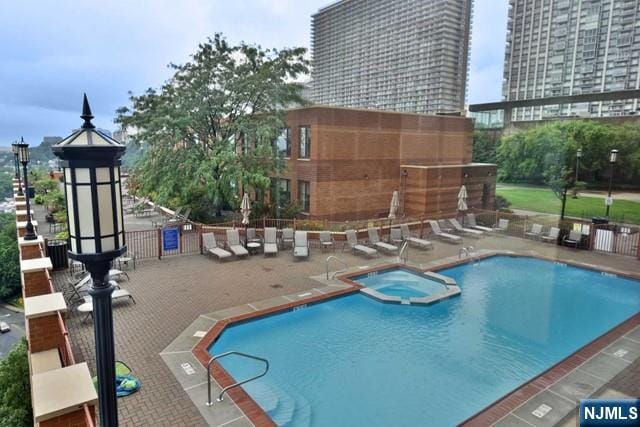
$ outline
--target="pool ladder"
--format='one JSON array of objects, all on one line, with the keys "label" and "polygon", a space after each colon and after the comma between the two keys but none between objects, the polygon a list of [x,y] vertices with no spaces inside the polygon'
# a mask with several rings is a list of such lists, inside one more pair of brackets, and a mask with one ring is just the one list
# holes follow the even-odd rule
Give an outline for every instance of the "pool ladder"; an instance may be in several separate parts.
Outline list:
[{"label": "pool ladder", "polygon": [[340,263],[344,268],[335,272],[334,273],[331,277],[331,279],[335,278],[335,276],[339,273],[345,272],[348,266],[346,262],[335,256],[331,255],[331,256],[327,257],[325,263],[326,275],[326,279],[330,281],[329,272],[329,266],[331,259],[333,259]]},{"label": "pool ladder", "polygon": [[264,371],[258,375],[252,377],[235,383],[223,388],[216,400],[218,402],[223,401],[224,395],[229,390],[262,377],[267,374],[269,367],[269,362],[267,359],[252,355],[236,351],[230,351],[215,356],[211,358],[207,366],[207,377],[208,397],[207,406],[212,406],[213,404],[211,394],[211,367],[214,361],[230,355],[236,355],[263,362],[265,366]]},{"label": "pool ladder", "polygon": [[401,263],[407,264],[408,260],[409,250],[409,242],[405,241],[402,246],[398,254],[398,262],[403,262]]},{"label": "pool ladder", "polygon": [[475,248],[472,246],[468,246],[466,247],[462,247],[459,249],[458,258],[460,259],[464,257],[471,257],[472,260],[475,260],[476,258]]}]

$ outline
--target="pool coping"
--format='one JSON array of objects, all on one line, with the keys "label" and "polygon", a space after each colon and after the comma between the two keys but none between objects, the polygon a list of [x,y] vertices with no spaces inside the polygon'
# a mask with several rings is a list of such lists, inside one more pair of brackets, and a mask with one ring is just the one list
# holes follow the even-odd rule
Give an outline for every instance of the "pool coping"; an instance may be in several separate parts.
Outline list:
[{"label": "pool coping", "polygon": [[[640,274],[613,269],[609,267],[544,256],[534,253],[519,253],[512,251],[482,250],[474,256],[460,259],[453,256],[431,262],[427,267],[398,263],[387,263],[335,276],[335,280],[350,286],[329,292],[309,293],[309,296],[281,304],[258,309],[249,304],[253,311],[212,320],[216,321],[201,339],[192,347],[191,352],[194,357],[205,369],[211,358],[208,350],[222,334],[227,327],[290,311],[296,307],[314,304],[357,293],[364,287],[350,278],[376,271],[381,271],[399,267],[422,273],[445,269],[497,256],[507,256],[533,258],[559,263],[598,272],[609,273],[640,281]],[[538,375],[520,385],[459,424],[461,426],[476,426],[493,424],[511,413],[515,409],[543,390],[549,387],[574,370],[585,361],[636,327],[640,326],[640,312],[601,335]],[[228,391],[227,394],[251,423],[257,427],[276,425],[266,412],[240,386]],[[221,388],[235,383],[233,378],[217,361],[212,364],[212,376]],[[548,384],[543,387],[538,384]]]}]

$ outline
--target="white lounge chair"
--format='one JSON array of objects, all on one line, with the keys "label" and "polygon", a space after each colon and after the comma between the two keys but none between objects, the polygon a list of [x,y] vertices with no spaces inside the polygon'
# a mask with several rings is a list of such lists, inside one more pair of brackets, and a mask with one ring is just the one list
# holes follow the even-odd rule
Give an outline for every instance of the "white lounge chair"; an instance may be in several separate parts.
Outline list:
[{"label": "white lounge chair", "polygon": [[239,233],[237,229],[230,229],[226,231],[227,237],[227,245],[229,249],[235,256],[239,257],[244,256],[250,255],[246,248],[243,247],[240,242]]},{"label": "white lounge chair", "polygon": [[262,243],[262,239],[257,236],[256,229],[254,228],[248,228],[246,232],[247,234],[246,233],[247,242],[257,242]]},{"label": "white lounge chair", "polygon": [[294,243],[294,230],[291,228],[284,228],[283,230],[282,228],[282,233],[281,242],[283,247],[290,245]]},{"label": "white lounge chair", "polygon": [[463,239],[459,236],[447,233],[442,232],[437,221],[429,220],[429,223],[431,227],[432,232],[438,237],[444,240],[454,243],[461,243]]},{"label": "white lounge chair", "polygon": [[380,240],[377,228],[368,228],[369,243],[375,247],[384,251],[392,253],[398,251],[398,247],[387,243]]},{"label": "white lounge chair", "polygon": [[529,232],[525,232],[525,237],[530,237],[534,239],[538,239],[543,236],[542,235],[542,225],[536,223],[532,224],[531,229]]},{"label": "white lounge chair", "polygon": [[273,227],[264,227],[264,255],[272,254],[276,256],[278,252],[277,239],[277,229]]},{"label": "white lounge chair", "polygon": [[203,247],[206,252],[217,257],[222,260],[231,257],[232,255],[231,253],[219,247],[217,244],[214,233],[206,233],[202,235],[203,243]]},{"label": "white lounge chair", "polygon": [[294,257],[299,258],[307,258],[309,255],[309,246],[307,232],[305,231],[295,231],[294,240],[294,247],[293,251]]},{"label": "white lounge chair", "polygon": [[492,230],[500,232],[505,232],[508,230],[509,224],[509,220],[507,219],[499,219],[497,226]]},{"label": "white lounge chair", "polygon": [[346,230],[345,233],[347,241],[347,244],[351,247],[352,251],[361,253],[368,256],[377,256],[378,254],[377,250],[360,244],[358,242],[355,230]]},{"label": "white lounge chair", "polygon": [[331,233],[328,231],[321,231],[319,234],[319,239],[321,246],[322,251],[324,252],[325,248],[330,248],[335,251],[335,246]]},{"label": "white lounge chair", "polygon": [[[115,301],[123,299],[128,299],[135,304],[136,304],[135,300],[131,293],[127,290],[118,288],[116,282],[110,282],[112,286],[116,287],[116,288],[111,294],[111,300]],[[89,295],[83,297],[84,302],[76,307],[77,311],[82,314],[86,314],[85,320],[92,315],[93,310],[93,306],[92,297]]]},{"label": "white lounge chair", "polygon": [[545,242],[551,242],[556,243],[558,239],[560,230],[558,227],[551,227],[551,228],[547,234],[541,236],[544,243]]},{"label": "white lounge chair", "polygon": [[431,241],[415,237],[411,234],[409,226],[406,224],[402,224],[401,227],[402,236],[404,240],[415,246],[419,248],[426,249],[433,249],[433,244]]},{"label": "white lounge chair", "polygon": [[390,241],[395,244],[400,245],[404,242],[404,240],[402,236],[402,230],[399,228],[394,228],[390,229]]},{"label": "white lounge chair", "polygon": [[456,218],[451,218],[447,220],[450,222],[454,229],[454,230],[460,233],[463,233],[473,237],[477,237],[477,238],[481,237],[484,233],[483,231],[475,229],[463,227]]},{"label": "white lounge chair", "polygon": [[467,221],[469,227],[475,229],[485,232],[489,233],[493,231],[493,229],[488,227],[477,225],[475,215],[476,214],[470,213],[466,215]]},{"label": "white lounge chair", "polygon": [[582,233],[579,231],[575,230],[571,230],[569,234],[569,235],[564,237],[563,242],[565,244],[570,244],[574,246],[577,250],[579,244],[580,244],[582,237]]}]

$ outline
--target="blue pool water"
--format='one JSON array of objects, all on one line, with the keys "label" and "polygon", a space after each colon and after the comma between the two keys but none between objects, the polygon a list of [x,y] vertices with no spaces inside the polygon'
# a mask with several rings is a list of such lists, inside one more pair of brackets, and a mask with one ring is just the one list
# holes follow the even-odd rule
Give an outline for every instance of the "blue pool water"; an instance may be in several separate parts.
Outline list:
[{"label": "blue pool water", "polygon": [[392,296],[397,296],[403,299],[408,299],[412,297],[423,297],[442,292],[447,289],[445,286],[418,273],[396,267],[395,269],[362,275],[351,279],[365,286],[387,295]]},{"label": "blue pool water", "polygon": [[[462,291],[461,296],[430,306],[406,306],[387,304],[356,294],[227,328],[210,350],[213,355],[232,350],[251,353],[270,359],[272,370],[264,377],[244,388],[278,424],[296,426],[451,426],[467,418],[631,316],[640,311],[640,282],[531,258],[493,257],[474,264],[468,264],[440,271],[456,280]],[[243,359],[231,357],[223,361],[223,366],[238,380],[260,371],[260,365]]]}]

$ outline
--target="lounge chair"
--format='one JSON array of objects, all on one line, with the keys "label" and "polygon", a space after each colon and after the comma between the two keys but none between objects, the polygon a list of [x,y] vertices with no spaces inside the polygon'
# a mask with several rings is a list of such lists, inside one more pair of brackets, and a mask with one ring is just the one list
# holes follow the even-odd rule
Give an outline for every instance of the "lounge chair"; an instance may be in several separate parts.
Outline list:
[{"label": "lounge chair", "polygon": [[294,230],[291,228],[283,228],[282,231],[281,243],[283,247],[294,244]]},{"label": "lounge chair", "polygon": [[563,237],[563,243],[573,245],[577,249],[579,244],[580,244],[582,237],[582,233],[579,231],[575,230],[571,230],[568,236]]},{"label": "lounge chair", "polygon": [[542,225],[536,223],[532,224],[531,229],[529,232],[525,232],[525,237],[530,237],[534,239],[538,239],[543,236],[542,235]]},{"label": "lounge chair", "polygon": [[438,237],[446,241],[454,243],[461,243],[463,239],[459,236],[447,233],[442,232],[437,221],[429,220],[429,223],[431,227],[432,232]]},{"label": "lounge chair", "polygon": [[450,222],[456,232],[463,233],[473,237],[477,237],[477,238],[481,237],[484,233],[483,231],[475,229],[463,227],[456,218],[451,218],[447,220]]},{"label": "lounge chair", "polygon": [[262,239],[261,239],[257,236],[256,229],[254,228],[247,228],[246,233],[247,242],[257,242],[262,243]]},{"label": "lounge chair", "polygon": [[398,247],[382,241],[380,239],[377,228],[368,228],[369,241],[375,248],[383,250],[389,252],[398,252]]},{"label": "lounge chair", "polygon": [[475,215],[476,214],[470,213],[466,215],[466,216],[469,227],[475,229],[488,233],[493,231],[493,229],[488,227],[477,225]]},{"label": "lounge chair", "polygon": [[443,219],[441,219],[437,221],[439,226],[440,226],[441,231],[452,234],[453,233],[456,231],[453,227],[451,227],[447,221]]},{"label": "lounge chair", "polygon": [[[115,301],[123,299],[128,299],[135,304],[136,304],[135,300],[131,293],[127,290],[117,288],[116,282],[111,282],[112,286],[116,287],[116,288],[111,294],[111,300]],[[86,318],[92,316],[93,308],[92,296],[88,295],[83,297],[84,302],[76,307],[76,309],[79,313],[86,314]]]},{"label": "lounge chair", "polygon": [[219,247],[217,244],[214,233],[206,233],[202,235],[204,251],[217,257],[221,260],[231,257],[232,255],[231,253]]},{"label": "lounge chair", "polygon": [[191,208],[187,208],[183,213],[176,212],[176,214],[171,218],[166,222],[175,224],[176,223],[180,223],[188,221],[191,212]]},{"label": "lounge chair", "polygon": [[541,236],[544,243],[545,242],[553,242],[553,243],[557,242],[559,235],[560,229],[557,227],[551,227],[551,228],[547,234]]},{"label": "lounge chair", "polygon": [[378,254],[377,250],[360,244],[358,242],[355,230],[346,230],[345,233],[347,241],[347,244],[351,247],[352,251],[361,253],[368,256],[377,256]]},{"label": "lounge chair", "polygon": [[431,241],[412,236],[409,226],[406,224],[402,224],[401,227],[402,236],[404,240],[408,242],[412,245],[424,249],[433,249],[433,244]]},{"label": "lounge chair", "polygon": [[249,254],[248,250],[242,246],[240,242],[239,233],[237,229],[230,229],[226,231],[227,237],[227,245],[229,249],[235,256],[239,257],[244,256],[248,256]]},{"label": "lounge chair", "polygon": [[509,220],[507,219],[499,219],[497,226],[492,230],[500,232],[505,232],[508,230],[509,224]]},{"label": "lounge chair", "polygon": [[309,255],[309,247],[308,236],[306,231],[295,231],[294,240],[294,247],[293,251],[294,257],[299,258],[307,258]]},{"label": "lounge chair", "polygon": [[278,251],[277,238],[277,229],[274,227],[265,227],[264,230],[264,255],[272,254],[277,255]]},{"label": "lounge chair", "polygon": [[115,261],[117,264],[119,269],[121,270],[124,263],[127,267],[128,270],[129,268],[130,262],[131,264],[132,262],[134,271],[136,267],[136,256],[134,252],[130,251],[128,251],[125,255],[118,257]]},{"label": "lounge chair", "polygon": [[335,251],[335,246],[331,233],[327,231],[321,231],[319,234],[319,239],[321,246],[322,251],[324,252],[325,248],[333,248],[331,249]]},{"label": "lounge chair", "polygon": [[390,241],[394,244],[401,245],[404,241],[403,237],[402,236],[402,230],[399,228],[394,228],[390,229]]},{"label": "lounge chair", "polygon": [[139,208],[146,204],[147,200],[145,197],[144,199],[140,200],[125,208],[125,213],[132,214],[136,212]]}]

